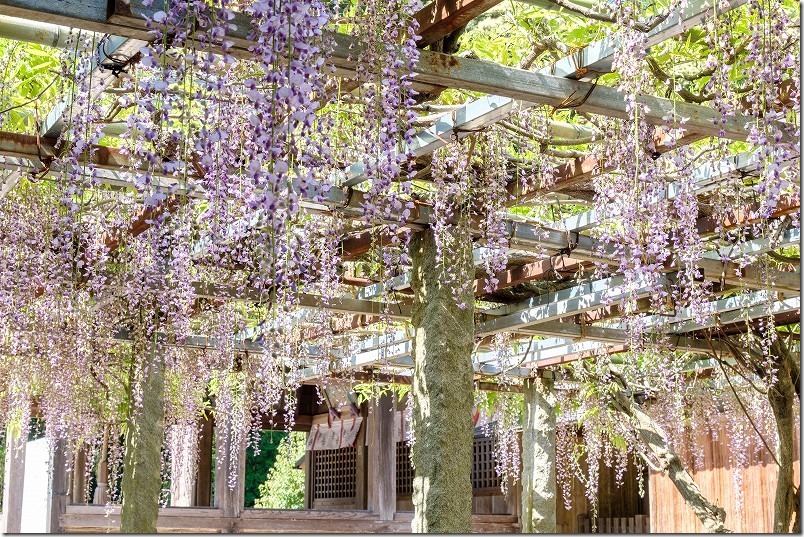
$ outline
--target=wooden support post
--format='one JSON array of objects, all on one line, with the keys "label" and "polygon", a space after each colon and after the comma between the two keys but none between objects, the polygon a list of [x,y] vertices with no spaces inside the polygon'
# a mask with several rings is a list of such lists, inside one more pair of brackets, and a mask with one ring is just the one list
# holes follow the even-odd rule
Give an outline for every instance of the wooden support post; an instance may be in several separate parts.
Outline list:
[{"label": "wooden support post", "polygon": [[[359,510],[363,510],[368,509],[368,483],[369,455],[370,451],[367,445],[367,421],[365,418],[355,441],[356,454],[355,497],[355,502],[354,509]],[[364,404],[360,406],[361,415],[366,416],[367,405]]]},{"label": "wooden support post", "polygon": [[206,413],[204,418],[202,418],[198,441],[199,445],[198,464],[198,472],[195,493],[195,506],[203,506],[207,507],[211,505],[212,489],[211,491],[213,440],[213,429],[214,419],[211,413]]},{"label": "wooden support post", "polygon": [[[473,401],[473,368],[471,358],[474,338],[472,281],[474,274],[471,240],[465,217],[444,238],[452,244],[443,250],[445,258],[438,261],[434,233],[429,229],[416,234],[411,240],[410,251],[412,259],[414,299],[412,321],[414,329],[413,429],[415,433],[415,442],[412,448],[412,460],[414,468],[413,500],[415,511],[412,527],[413,532],[471,533],[472,484],[470,479],[472,465],[473,443],[472,411]],[[454,294],[456,282],[467,282]]]},{"label": "wooden support post", "polygon": [[3,497],[3,524],[0,528],[0,533],[20,533],[21,529],[22,506],[25,468],[25,461],[27,438],[27,427],[23,427],[20,432],[9,427],[6,432],[6,449],[4,465],[5,475]]},{"label": "wooden support post", "polygon": [[522,487],[522,505],[521,528],[522,533],[556,533],[556,474],[555,470],[556,422],[552,372],[543,370],[539,378],[526,380],[524,392],[524,421],[522,437],[522,458],[523,464]]},{"label": "wooden support post", "polygon": [[196,473],[196,450],[198,439],[198,434],[194,423],[178,424],[171,427],[170,436],[171,464],[171,483],[170,487],[171,501],[171,506],[189,507],[193,506],[195,495]]},{"label": "wooden support post", "polygon": [[[312,450],[306,450],[304,460],[305,480],[304,503],[304,509],[313,509],[314,491],[314,456]],[[310,442],[310,434],[308,431],[307,436],[307,442]]]},{"label": "wooden support post", "polygon": [[380,520],[393,520],[396,509],[396,457],[395,428],[396,396],[391,393],[384,393],[373,405],[371,420],[371,427],[369,443],[369,469],[371,473],[371,492],[369,500],[369,509],[373,512],[379,514]]},{"label": "wooden support post", "polygon": [[65,440],[59,439],[55,443],[50,459],[50,491],[48,499],[48,509],[46,525],[46,533],[62,533],[60,523],[60,516],[66,513],[66,508],[69,496],[67,464],[67,446]]},{"label": "wooden support post", "polygon": [[96,486],[93,497],[92,503],[104,505],[108,500],[108,452],[109,428],[108,425],[104,427],[104,435],[96,477]]},{"label": "wooden support post", "polygon": [[[245,443],[235,444],[230,434],[222,428],[216,428],[215,440],[216,448],[215,491],[215,507],[221,509],[224,517],[237,519],[244,508],[245,494],[245,464],[246,460]],[[236,480],[233,487],[229,487],[229,477],[233,466],[235,466]]]},{"label": "wooden support post", "polygon": [[73,474],[71,494],[71,503],[76,504],[83,504],[87,503],[86,494],[87,486],[86,471],[87,467],[86,450],[82,447],[75,452],[73,468]]}]

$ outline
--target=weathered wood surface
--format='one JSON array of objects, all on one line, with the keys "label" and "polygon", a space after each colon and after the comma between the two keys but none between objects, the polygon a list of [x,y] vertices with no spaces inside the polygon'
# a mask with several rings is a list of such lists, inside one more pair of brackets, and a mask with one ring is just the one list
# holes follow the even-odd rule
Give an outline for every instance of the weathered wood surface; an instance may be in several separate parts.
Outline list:
[{"label": "weathered wood surface", "polygon": [[586,514],[582,514],[578,516],[578,528],[576,533],[594,533],[611,534],[640,533],[638,534],[650,533],[650,518],[646,515],[637,515],[630,517],[612,517],[598,518],[596,521],[595,531],[593,531],[592,518]]},{"label": "weathered wood surface", "polygon": [[201,424],[198,441],[199,445],[198,463],[196,485],[195,506],[208,507],[211,505],[212,497],[212,472],[214,419],[210,411],[201,420]]},{"label": "weathered wood surface", "polygon": [[420,47],[424,47],[448,35],[459,28],[465,25],[480,14],[484,13],[501,2],[503,0],[436,0],[429,3],[413,16],[419,25],[418,34],[421,38],[416,44]]},{"label": "weathered wood surface", "polygon": [[[646,498],[640,498],[637,479],[639,473],[631,460],[629,460],[620,485],[616,483],[616,469],[601,463],[599,470],[598,501],[598,515],[600,519],[613,518],[634,518],[649,512],[648,497],[653,492],[646,485]],[[570,485],[571,509],[566,510],[563,491],[560,486],[557,491],[556,522],[556,533],[590,533],[592,529],[584,530],[583,521],[589,522],[588,518],[592,513],[591,505],[585,494],[585,486],[577,478],[573,478]],[[585,473],[588,467],[586,459],[584,455],[580,460],[581,467]]]},{"label": "weathered wood surface", "polygon": [[73,465],[73,470],[71,493],[71,503],[87,503],[86,494],[87,481],[86,468],[87,462],[85,449],[82,447],[75,453]]},{"label": "weathered wood surface", "polygon": [[[393,520],[381,521],[377,514],[365,511],[245,509],[237,518],[223,517],[220,509],[185,507],[160,508],[157,528],[160,533],[178,533],[182,532],[209,533],[231,532],[248,533],[409,533],[413,512],[397,512]],[[120,531],[119,506],[113,506],[106,517],[105,506],[83,505],[68,505],[66,514],[61,516],[61,526],[66,533],[102,533]],[[477,533],[512,533],[518,530],[517,516],[508,515],[474,515],[472,519],[472,532]]]},{"label": "weathered wood surface", "polygon": [[4,465],[5,477],[3,495],[3,513],[1,521],[0,533],[17,533],[21,532],[23,490],[24,486],[25,463],[27,440],[27,429],[20,433],[7,428],[6,435],[6,447]]},{"label": "weathered wood surface", "polygon": [[396,444],[394,436],[394,418],[396,410],[396,397],[389,392],[379,397],[374,406],[370,420],[371,424],[368,450],[369,460],[369,507],[382,521],[393,520],[396,509]]},{"label": "weathered wood surface", "polygon": [[[692,431],[686,442],[678,446],[679,454],[703,493],[710,498],[716,499],[726,512],[726,525],[730,530],[741,533],[768,533],[773,531],[774,497],[778,472],[777,468],[770,455],[757,438],[749,438],[749,448],[753,451],[748,460],[749,467],[742,469],[743,477],[739,490],[744,500],[742,509],[738,508],[734,485],[735,469],[731,457],[725,420],[717,424],[717,439],[709,431]],[[688,508],[668,477],[652,471],[649,478],[651,531],[657,533],[670,532],[674,533],[697,532],[703,531],[701,524]],[[800,463],[799,427],[797,423],[795,439],[794,483],[798,486],[800,482]],[[701,467],[693,464],[693,450],[702,450],[703,456]]]},{"label": "weathered wood surface", "polygon": [[[237,518],[244,508],[245,482],[245,443],[236,443],[227,431],[222,428],[216,428],[215,438],[216,446],[215,491],[214,505],[221,510],[224,517]],[[235,482],[230,487],[229,478],[234,466]]]},{"label": "weathered wood surface", "polygon": [[67,468],[67,459],[66,455],[67,449],[66,441],[62,439],[58,439],[55,443],[50,460],[50,479],[49,488],[50,494],[48,498],[47,509],[48,509],[45,532],[50,533],[60,533],[60,516],[66,512],[66,507],[68,503],[69,495]]}]

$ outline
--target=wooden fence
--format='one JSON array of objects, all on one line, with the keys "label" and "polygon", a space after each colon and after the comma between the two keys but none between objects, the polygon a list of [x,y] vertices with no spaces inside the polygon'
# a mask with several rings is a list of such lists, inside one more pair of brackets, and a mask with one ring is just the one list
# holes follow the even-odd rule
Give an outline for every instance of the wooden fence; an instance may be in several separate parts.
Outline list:
[{"label": "wooden fence", "polygon": [[[364,533],[410,533],[413,512],[397,512],[393,521],[381,521],[376,514],[366,511],[344,510],[295,510],[245,509],[239,517],[223,517],[221,509],[189,507],[170,507],[160,509],[157,527],[159,533]],[[68,505],[66,513],[60,516],[61,530],[65,533],[99,533],[120,532],[120,506],[112,506],[108,513],[103,505]],[[472,515],[472,533],[516,533],[519,529],[517,517],[509,515]]]},{"label": "wooden fence", "polygon": [[585,514],[582,514],[578,516],[578,525],[580,533],[627,533],[631,534],[636,533],[650,533],[650,518],[646,515],[636,515],[632,517],[620,517],[598,518],[595,530],[592,529],[592,518]]}]

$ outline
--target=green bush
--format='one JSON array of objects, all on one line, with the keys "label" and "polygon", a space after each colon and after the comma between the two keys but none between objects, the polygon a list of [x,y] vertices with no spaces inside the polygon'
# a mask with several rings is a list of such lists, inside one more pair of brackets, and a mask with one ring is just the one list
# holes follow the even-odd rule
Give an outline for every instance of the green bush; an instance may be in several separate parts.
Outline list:
[{"label": "green bush", "polygon": [[260,496],[255,503],[255,507],[282,509],[304,509],[304,492],[305,482],[303,470],[294,468],[295,464],[305,453],[306,434],[294,431],[281,441],[275,463],[268,473],[266,481],[259,488]]},{"label": "green bush", "polygon": [[287,432],[262,430],[259,446],[260,455],[255,455],[253,448],[249,445],[246,451],[246,458],[245,493],[245,507],[255,507],[255,501],[259,499],[260,495],[260,487],[269,471],[274,466],[281,442],[287,436]]}]

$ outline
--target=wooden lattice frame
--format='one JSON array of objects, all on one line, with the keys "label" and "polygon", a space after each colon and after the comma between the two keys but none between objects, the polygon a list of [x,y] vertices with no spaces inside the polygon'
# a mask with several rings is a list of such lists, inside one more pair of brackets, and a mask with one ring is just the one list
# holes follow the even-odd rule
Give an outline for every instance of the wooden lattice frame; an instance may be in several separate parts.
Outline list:
[{"label": "wooden lattice frame", "polygon": [[356,497],[357,489],[356,475],[357,465],[357,450],[353,446],[330,450],[312,451],[312,460],[311,469],[313,473],[312,486],[313,500],[351,499]]}]

